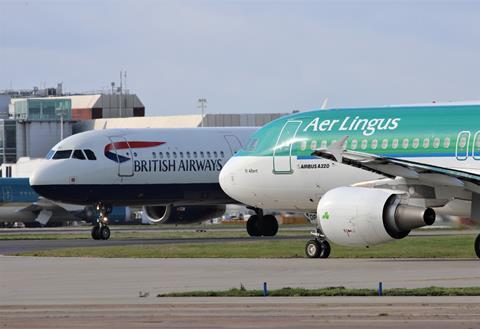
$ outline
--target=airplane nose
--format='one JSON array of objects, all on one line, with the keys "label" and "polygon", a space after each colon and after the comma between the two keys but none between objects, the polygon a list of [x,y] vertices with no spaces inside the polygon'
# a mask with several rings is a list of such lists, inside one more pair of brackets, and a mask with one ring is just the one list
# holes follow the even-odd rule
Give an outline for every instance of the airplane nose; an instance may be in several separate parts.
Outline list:
[{"label": "airplane nose", "polygon": [[45,185],[45,176],[46,178],[45,171],[43,167],[44,166],[40,166],[30,175],[29,179],[29,183],[31,187],[35,190],[35,187],[41,185]]},{"label": "airplane nose", "polygon": [[31,187],[35,192],[41,196],[49,199],[54,200],[58,199],[58,188],[54,188],[58,185],[58,180],[60,177],[58,169],[53,165],[49,163],[41,163],[29,178],[29,183]]},{"label": "airplane nose", "polygon": [[229,159],[222,169],[219,175],[219,182],[221,187],[226,194],[235,200],[240,201],[237,194],[235,189],[236,183],[235,178],[236,178],[238,163],[238,159],[235,157],[231,157],[233,158]]}]

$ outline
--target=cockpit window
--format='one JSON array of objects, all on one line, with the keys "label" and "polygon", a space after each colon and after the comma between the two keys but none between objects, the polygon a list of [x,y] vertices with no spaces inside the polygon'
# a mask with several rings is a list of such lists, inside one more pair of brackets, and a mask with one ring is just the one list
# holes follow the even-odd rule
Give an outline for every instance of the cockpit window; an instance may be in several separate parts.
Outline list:
[{"label": "cockpit window", "polygon": [[84,153],[83,154],[82,150],[74,150],[72,157],[72,158],[77,159],[84,160],[86,159]]},{"label": "cockpit window", "polygon": [[88,159],[89,160],[96,160],[96,157],[93,151],[89,149],[85,149],[84,151],[86,156]]},{"label": "cockpit window", "polygon": [[256,138],[252,138],[254,139],[251,139],[245,148],[245,151],[250,152],[256,151],[255,150],[259,140]]},{"label": "cockpit window", "polygon": [[57,159],[69,159],[72,153],[72,150],[59,150],[53,155],[52,159],[56,160]]},{"label": "cockpit window", "polygon": [[45,158],[48,160],[52,159],[52,158],[55,153],[55,152],[54,150],[50,150],[47,154]]}]

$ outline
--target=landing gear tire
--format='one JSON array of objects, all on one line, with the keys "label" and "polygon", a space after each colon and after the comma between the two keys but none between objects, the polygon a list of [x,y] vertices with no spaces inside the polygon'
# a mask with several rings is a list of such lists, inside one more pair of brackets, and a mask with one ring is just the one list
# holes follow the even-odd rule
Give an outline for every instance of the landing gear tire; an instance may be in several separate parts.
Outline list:
[{"label": "landing gear tire", "polygon": [[321,250],[319,258],[328,258],[330,254],[331,250],[331,248],[329,242],[325,240],[324,240],[320,242],[321,246]]},{"label": "landing gear tire", "polygon": [[110,230],[108,226],[102,226],[100,229],[100,238],[103,240],[108,240],[110,237]]},{"label": "landing gear tire", "polygon": [[480,258],[480,233],[476,238],[475,242],[474,243],[475,252],[478,258]]},{"label": "landing gear tire", "polygon": [[277,234],[278,230],[278,223],[275,216],[273,215],[265,215],[262,220],[263,222],[261,226],[263,229],[262,235],[267,236],[274,236]]},{"label": "landing gear tire", "polygon": [[251,236],[255,237],[257,236],[261,236],[260,218],[259,217],[258,215],[253,215],[248,219],[246,227],[247,229],[247,233]]},{"label": "landing gear tire", "polygon": [[91,231],[91,235],[94,240],[99,240],[101,239],[100,232],[100,227],[98,225],[94,225],[96,226],[93,226]]},{"label": "landing gear tire", "polygon": [[305,250],[305,252],[308,258],[328,258],[330,254],[331,250],[330,244],[325,240],[320,241],[315,239],[316,240],[309,240],[306,245]]},{"label": "landing gear tire", "polygon": [[321,249],[320,243],[316,240],[309,240],[306,245],[305,250],[305,252],[308,258],[319,258],[320,252],[320,247]]},{"label": "landing gear tire", "polygon": [[251,215],[247,222],[247,231],[250,236],[275,236],[278,231],[278,223],[275,216],[271,215],[260,216],[258,215]]}]

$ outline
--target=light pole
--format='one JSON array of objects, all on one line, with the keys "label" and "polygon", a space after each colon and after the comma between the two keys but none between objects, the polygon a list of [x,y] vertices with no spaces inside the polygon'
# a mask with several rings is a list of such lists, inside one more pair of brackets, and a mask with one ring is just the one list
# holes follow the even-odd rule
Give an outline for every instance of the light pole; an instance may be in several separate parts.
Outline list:
[{"label": "light pole", "polygon": [[63,140],[64,132],[64,117],[66,114],[66,110],[63,105],[62,103],[59,110],[60,111],[56,112],[60,114],[60,126],[61,124],[60,131],[60,141]]},{"label": "light pole", "polygon": [[202,119],[201,123],[201,127],[204,127],[204,113],[205,109],[207,106],[207,100],[204,98],[199,98],[198,101],[198,108],[201,108],[201,115]]}]

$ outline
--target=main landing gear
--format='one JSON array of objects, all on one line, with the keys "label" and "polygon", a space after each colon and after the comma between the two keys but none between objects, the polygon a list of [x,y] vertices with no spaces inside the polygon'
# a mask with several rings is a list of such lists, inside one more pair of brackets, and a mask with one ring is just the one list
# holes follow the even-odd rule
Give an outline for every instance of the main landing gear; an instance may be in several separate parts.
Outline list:
[{"label": "main landing gear", "polygon": [[98,217],[91,231],[91,235],[94,240],[108,240],[110,236],[110,230],[108,226],[108,216],[112,210],[112,206],[103,204],[104,203],[99,203],[95,206],[98,213]]},{"label": "main landing gear", "polygon": [[308,258],[328,258],[330,254],[331,248],[329,242],[325,238],[325,237],[319,229],[317,229],[316,232],[311,232],[316,238],[308,241],[305,248],[305,252]]},{"label": "main landing gear", "polygon": [[250,236],[275,236],[278,231],[278,223],[274,215],[263,215],[263,210],[256,208],[249,208],[254,210],[256,214],[251,216],[250,217],[247,222],[247,231]]}]

